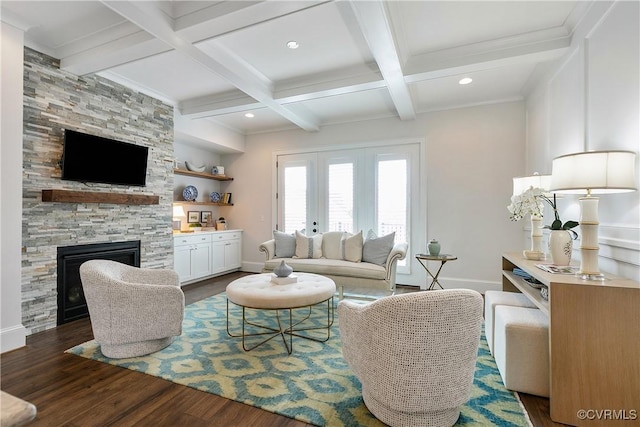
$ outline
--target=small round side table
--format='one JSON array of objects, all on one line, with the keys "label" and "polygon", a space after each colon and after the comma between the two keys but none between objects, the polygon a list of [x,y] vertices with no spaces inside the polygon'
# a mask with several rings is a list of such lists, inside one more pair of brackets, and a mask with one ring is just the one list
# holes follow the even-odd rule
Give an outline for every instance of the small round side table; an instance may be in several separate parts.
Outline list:
[{"label": "small round side table", "polygon": [[[457,260],[457,257],[449,254],[435,255],[423,254],[419,254],[415,256],[418,261],[424,268],[432,279],[431,283],[426,290],[434,290],[437,284],[441,289],[444,289],[438,280],[439,275],[445,263],[449,261]],[[431,273],[427,265],[427,261],[440,261],[441,263],[435,275]]]}]

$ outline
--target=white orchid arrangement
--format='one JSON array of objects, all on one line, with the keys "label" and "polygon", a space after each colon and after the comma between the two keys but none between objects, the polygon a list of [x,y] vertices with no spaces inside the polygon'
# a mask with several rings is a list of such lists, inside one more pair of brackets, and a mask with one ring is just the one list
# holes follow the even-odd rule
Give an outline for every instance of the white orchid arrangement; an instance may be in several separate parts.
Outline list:
[{"label": "white orchid arrangement", "polygon": [[531,187],[519,195],[512,196],[511,203],[507,208],[511,214],[509,218],[513,221],[518,221],[528,214],[542,218],[543,216],[543,202],[547,202],[552,207],[555,218],[551,225],[550,224],[543,227],[552,230],[568,230],[574,239],[577,237],[577,233],[571,229],[580,224],[575,221],[568,221],[563,224],[561,220],[557,208],[556,198],[555,193],[552,200],[545,195],[545,189]]},{"label": "white orchid arrangement", "polygon": [[518,221],[528,214],[541,218],[543,217],[543,206],[542,199],[545,198],[543,189],[531,187],[519,195],[512,196],[511,203],[507,208],[511,214],[509,218],[513,221]]}]

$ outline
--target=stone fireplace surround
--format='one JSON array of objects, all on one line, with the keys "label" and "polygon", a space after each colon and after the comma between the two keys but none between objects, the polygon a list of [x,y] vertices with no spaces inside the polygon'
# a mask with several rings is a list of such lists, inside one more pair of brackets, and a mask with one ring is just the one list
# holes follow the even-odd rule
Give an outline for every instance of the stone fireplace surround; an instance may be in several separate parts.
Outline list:
[{"label": "stone fireplace surround", "polygon": [[[78,76],[60,70],[58,60],[25,47],[24,78],[22,264],[22,323],[29,334],[55,327],[57,322],[57,247],[140,240],[140,266],[151,268],[173,268],[171,209],[173,186],[173,107],[148,96],[134,91],[96,75]],[[66,128],[150,147],[146,187],[139,187],[61,181],[58,163],[62,153],[62,128]],[[42,202],[42,190],[59,189],[159,196],[159,205],[95,203]]]}]

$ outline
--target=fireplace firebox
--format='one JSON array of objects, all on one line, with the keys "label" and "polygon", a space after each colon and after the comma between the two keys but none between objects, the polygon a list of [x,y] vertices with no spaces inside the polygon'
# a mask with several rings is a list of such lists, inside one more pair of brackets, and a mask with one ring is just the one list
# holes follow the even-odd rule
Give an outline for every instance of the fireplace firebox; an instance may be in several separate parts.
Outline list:
[{"label": "fireplace firebox", "polygon": [[115,242],[57,247],[57,298],[58,304],[57,326],[85,317],[89,315],[82,287],[79,271],[80,265],[86,261],[94,259],[107,259],[138,267],[140,267],[140,241]]}]

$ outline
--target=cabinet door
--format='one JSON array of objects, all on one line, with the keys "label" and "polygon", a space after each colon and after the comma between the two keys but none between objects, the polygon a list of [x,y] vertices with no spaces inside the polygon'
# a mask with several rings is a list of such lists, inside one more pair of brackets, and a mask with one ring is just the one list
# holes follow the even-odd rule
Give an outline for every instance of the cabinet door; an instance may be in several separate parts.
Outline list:
[{"label": "cabinet door", "polygon": [[214,241],[212,245],[212,271],[214,274],[225,270],[225,246],[227,242],[223,241]]},{"label": "cabinet door", "polygon": [[178,273],[180,282],[182,282],[189,280],[193,277],[191,269],[191,245],[185,245],[183,246],[176,246],[174,249],[174,270]]},{"label": "cabinet door", "polygon": [[227,241],[224,250],[225,264],[225,268],[229,269],[234,268],[238,268],[241,266],[240,257],[240,240],[240,239]]},{"label": "cabinet door", "polygon": [[211,261],[211,243],[201,243],[193,246],[195,247],[191,252],[191,258],[192,276],[195,278],[203,277],[212,274]]}]

